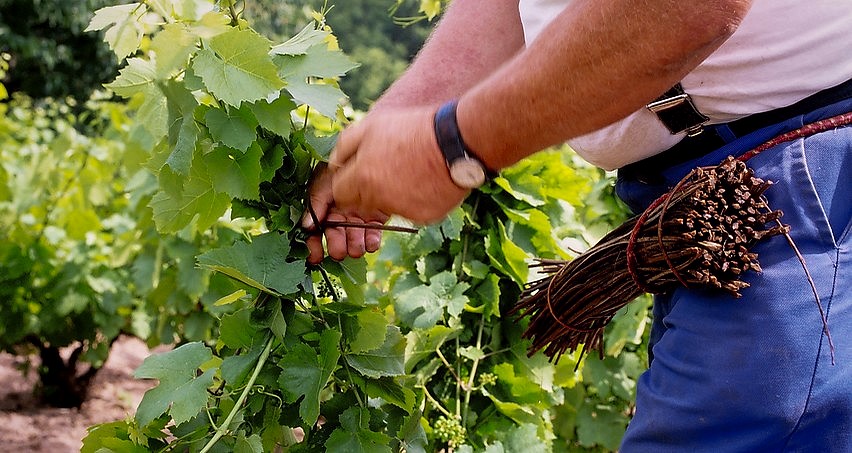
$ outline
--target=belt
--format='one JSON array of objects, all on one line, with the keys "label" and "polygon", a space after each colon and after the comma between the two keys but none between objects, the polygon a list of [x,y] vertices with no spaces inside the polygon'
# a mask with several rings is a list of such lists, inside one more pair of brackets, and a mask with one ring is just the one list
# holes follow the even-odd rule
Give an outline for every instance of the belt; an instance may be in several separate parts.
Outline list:
[{"label": "belt", "polygon": [[[813,111],[820,108],[852,97],[852,79],[838,85],[825,89],[789,106],[752,115],[724,124],[705,126],[700,132],[687,136],[677,144],[663,152],[619,169],[619,176],[650,182],[664,169],[705,155],[731,142],[733,138],[741,137],[755,131]],[[731,134],[726,140],[718,131],[725,130]]]}]

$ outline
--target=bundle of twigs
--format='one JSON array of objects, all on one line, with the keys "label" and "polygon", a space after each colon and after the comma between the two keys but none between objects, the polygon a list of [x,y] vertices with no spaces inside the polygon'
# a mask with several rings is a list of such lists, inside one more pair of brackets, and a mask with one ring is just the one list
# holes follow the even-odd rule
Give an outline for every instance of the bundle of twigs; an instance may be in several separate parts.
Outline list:
[{"label": "bundle of twigs", "polygon": [[770,209],[763,193],[772,184],[759,178],[742,162],[730,157],[717,166],[696,168],[669,192],[654,203],[640,216],[633,218],[614,230],[587,251],[570,261],[542,260],[537,264],[548,276],[527,285],[514,312],[532,318],[523,337],[532,339],[530,354],[542,349],[552,360],[584,344],[584,351],[603,349],[603,330],[619,309],[645,292],[662,294],[678,286],[718,288],[736,297],[749,285],[740,278],[745,271],[761,271],[757,255],[749,250],[760,240],[776,235],[788,233],[790,227],[780,224],[781,211]]}]

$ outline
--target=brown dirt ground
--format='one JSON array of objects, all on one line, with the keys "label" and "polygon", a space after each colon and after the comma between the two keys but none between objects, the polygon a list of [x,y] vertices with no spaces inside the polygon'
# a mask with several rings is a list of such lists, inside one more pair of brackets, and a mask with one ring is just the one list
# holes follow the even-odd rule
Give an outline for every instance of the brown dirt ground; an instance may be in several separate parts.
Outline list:
[{"label": "brown dirt ground", "polygon": [[123,419],[134,411],[146,390],[153,386],[154,382],[135,380],[132,376],[135,369],[151,352],[140,340],[123,336],[114,344],[109,358],[94,380],[88,399],[79,410],[43,407],[32,394],[33,386],[37,379],[33,366],[25,377],[20,370],[26,359],[4,353],[0,354],[0,449],[4,452],[49,453],[79,452],[88,426],[99,423]]}]

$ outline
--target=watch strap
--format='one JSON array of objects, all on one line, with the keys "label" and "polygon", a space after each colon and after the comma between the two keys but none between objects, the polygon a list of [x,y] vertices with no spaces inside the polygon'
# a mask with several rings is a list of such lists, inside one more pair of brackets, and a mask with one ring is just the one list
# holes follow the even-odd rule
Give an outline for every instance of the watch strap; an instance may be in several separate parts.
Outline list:
[{"label": "watch strap", "polygon": [[443,104],[436,113],[434,119],[434,124],[435,134],[439,147],[445,158],[448,164],[460,159],[474,159],[481,164],[488,179],[494,178],[497,174],[486,166],[479,157],[474,154],[465,144],[458,126],[457,117],[457,113],[458,99],[453,99]]}]

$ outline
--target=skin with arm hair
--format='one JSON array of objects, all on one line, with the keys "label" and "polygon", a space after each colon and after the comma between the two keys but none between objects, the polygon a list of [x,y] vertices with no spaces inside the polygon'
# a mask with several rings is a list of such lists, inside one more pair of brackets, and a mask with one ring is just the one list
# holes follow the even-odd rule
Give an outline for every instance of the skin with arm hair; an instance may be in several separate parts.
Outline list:
[{"label": "skin with arm hair", "polygon": [[[492,74],[523,48],[524,40],[518,9],[518,0],[454,0],[410,67],[382,96],[371,108],[368,118],[382,111],[386,112],[417,106],[435,108],[447,99],[456,98]],[[322,166],[315,176],[310,191],[311,204],[319,220],[383,223],[389,216],[377,210],[340,209],[333,201],[330,172]],[[347,255],[357,257],[377,249],[381,238],[380,230],[338,227],[325,229],[328,254],[335,259],[342,259]],[[321,235],[315,235],[308,238],[309,262],[316,263],[322,260],[324,253]],[[312,217],[306,213],[302,224],[309,230],[314,228]],[[444,166],[442,159],[436,162]]]},{"label": "skin with arm hair", "polygon": [[[444,49],[422,51],[430,59],[414,67],[388,93],[406,93],[380,101],[380,108],[346,129],[341,135],[330,161],[333,200],[326,200],[337,209],[396,214],[423,223],[439,221],[468,194],[452,182],[432,130],[432,120],[440,102],[458,96],[458,124],[467,146],[492,170],[500,170],[537,151],[600,128],[625,117],[665,91],[704,60],[734,32],[752,4],[747,0],[574,0],[543,32],[540,38],[521,51],[512,46],[497,46],[505,61],[461,73],[482,78],[475,82],[464,76],[430,99],[419,81],[453,79],[455,68],[467,60],[471,45],[492,46],[491,41],[450,34],[454,31],[445,27],[446,36],[439,36],[440,26],[431,42],[443,44]],[[492,2],[454,0],[460,11],[476,16],[489,13]],[[498,10],[507,14],[511,2],[513,20],[517,20],[517,1],[503,2]],[[444,18],[456,27],[464,28],[464,15],[453,17]],[[514,32],[509,32],[509,41],[518,39]]]}]

